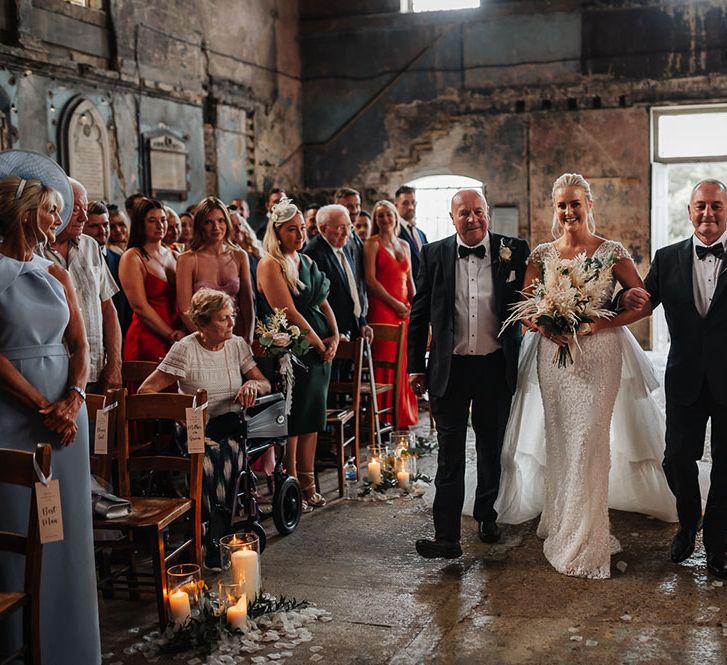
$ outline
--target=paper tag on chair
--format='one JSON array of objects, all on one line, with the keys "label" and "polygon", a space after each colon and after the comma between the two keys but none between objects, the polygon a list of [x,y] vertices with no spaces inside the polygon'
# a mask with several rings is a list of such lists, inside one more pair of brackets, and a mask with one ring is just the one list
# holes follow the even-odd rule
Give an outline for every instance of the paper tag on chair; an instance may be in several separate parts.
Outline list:
[{"label": "paper tag on chair", "polygon": [[97,411],[96,416],[95,428],[94,447],[94,454],[102,454],[104,455],[108,453],[108,421],[110,411],[117,407],[117,401]]},{"label": "paper tag on chair", "polygon": [[102,410],[98,410],[96,415],[94,447],[94,454],[104,455],[108,453],[108,423],[109,413]]},{"label": "paper tag on chair", "polygon": [[191,454],[205,452],[205,434],[204,409],[207,405],[206,403],[200,407],[185,408],[186,418],[188,445],[188,452]]},{"label": "paper tag on chair", "polygon": [[60,494],[59,480],[49,480],[47,485],[42,482],[35,483],[37,505],[40,534],[40,543],[45,544],[63,540],[64,538]]}]

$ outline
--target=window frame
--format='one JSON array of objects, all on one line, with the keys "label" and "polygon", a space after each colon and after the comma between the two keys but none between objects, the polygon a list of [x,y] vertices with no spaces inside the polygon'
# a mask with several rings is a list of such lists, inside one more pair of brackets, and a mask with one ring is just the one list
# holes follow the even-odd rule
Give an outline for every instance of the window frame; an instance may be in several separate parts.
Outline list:
[{"label": "window frame", "polygon": [[703,115],[713,113],[722,113],[727,114],[727,104],[703,104],[699,105],[690,105],[659,107],[650,108],[651,124],[651,151],[652,163],[662,163],[666,164],[673,163],[698,162],[722,162],[727,161],[727,148],[724,154],[709,156],[688,156],[664,157],[659,154],[659,120],[663,117],[682,115]]}]

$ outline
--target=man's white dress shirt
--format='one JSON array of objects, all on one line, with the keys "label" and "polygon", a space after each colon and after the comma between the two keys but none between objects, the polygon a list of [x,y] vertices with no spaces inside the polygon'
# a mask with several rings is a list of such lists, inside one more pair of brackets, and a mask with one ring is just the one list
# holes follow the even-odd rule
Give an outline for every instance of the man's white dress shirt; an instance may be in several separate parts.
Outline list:
[{"label": "man's white dress shirt", "polygon": [[[484,258],[479,258],[472,254],[461,259],[457,253],[455,272],[455,321],[453,354],[458,355],[487,355],[501,348],[498,338],[500,323],[495,308],[494,287],[492,273],[492,262],[490,254],[490,240],[488,232],[479,245],[485,246],[486,254]],[[457,247],[464,244],[457,234]]]}]

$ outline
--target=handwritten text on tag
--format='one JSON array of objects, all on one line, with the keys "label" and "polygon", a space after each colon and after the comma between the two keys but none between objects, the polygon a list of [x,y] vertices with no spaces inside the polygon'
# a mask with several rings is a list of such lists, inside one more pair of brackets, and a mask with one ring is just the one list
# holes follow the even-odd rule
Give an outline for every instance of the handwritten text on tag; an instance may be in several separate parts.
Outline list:
[{"label": "handwritten text on tag", "polygon": [[40,540],[42,544],[63,540],[64,536],[63,529],[63,521],[61,509],[60,490],[58,480],[51,480],[47,486],[40,482],[35,483],[38,514],[39,525],[40,529]]},{"label": "handwritten text on tag", "polygon": [[205,449],[204,413],[204,409],[186,408],[186,418],[188,442],[188,451],[190,454],[197,453],[204,453]]},{"label": "handwritten text on tag", "polygon": [[109,412],[101,409],[96,412],[95,432],[94,454],[108,454],[108,428]]}]

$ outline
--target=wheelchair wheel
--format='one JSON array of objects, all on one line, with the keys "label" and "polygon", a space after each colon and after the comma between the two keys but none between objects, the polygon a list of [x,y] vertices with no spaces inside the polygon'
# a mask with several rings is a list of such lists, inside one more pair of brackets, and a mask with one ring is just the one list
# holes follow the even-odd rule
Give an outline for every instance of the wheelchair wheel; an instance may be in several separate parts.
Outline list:
[{"label": "wheelchair wheel", "polygon": [[273,500],[272,518],[278,533],[282,535],[287,535],[293,532],[297,527],[300,521],[302,513],[302,503],[303,499],[301,487],[297,479],[291,476],[287,476],[277,485]]},{"label": "wheelchair wheel", "polygon": [[266,546],[267,539],[264,527],[259,523],[255,521],[247,521],[238,524],[235,529],[235,533],[252,533],[257,536],[259,541],[261,555]]}]

